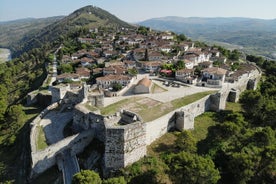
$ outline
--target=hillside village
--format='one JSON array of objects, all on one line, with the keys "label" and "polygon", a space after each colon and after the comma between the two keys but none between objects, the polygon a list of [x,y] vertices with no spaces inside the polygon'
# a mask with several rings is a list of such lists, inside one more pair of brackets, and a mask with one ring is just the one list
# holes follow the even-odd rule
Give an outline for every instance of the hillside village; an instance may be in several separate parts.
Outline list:
[{"label": "hillside village", "polygon": [[70,73],[61,73],[57,76],[55,84],[62,83],[68,83],[82,81],[86,81],[90,84],[96,84],[105,91],[106,96],[115,96],[120,95],[119,91],[124,87],[133,85],[134,80],[136,75],[146,73],[150,76],[155,76],[166,77],[183,83],[196,85],[215,88],[220,88],[224,82],[232,82],[236,80],[238,76],[250,69],[245,62],[240,62],[238,52],[233,51],[235,60],[230,60],[220,52],[221,47],[212,47],[196,42],[196,43],[188,39],[183,35],[177,35],[171,32],[157,32],[145,27],[137,28],[123,28],[109,31],[99,28],[89,29],[89,33],[84,37],[78,37],[77,42],[84,48],[72,53],[66,53],[67,48],[62,48],[62,54],[58,52],[61,66],[74,66]]},{"label": "hillside village", "polygon": [[[189,40],[183,35],[177,35],[171,32],[157,32],[145,27],[137,28],[129,28],[111,29],[95,28],[87,30],[85,35],[74,38],[75,43],[71,45],[66,42],[57,49],[53,58],[53,67],[52,76],[45,81],[52,81],[49,85],[50,98],[46,95],[39,96],[35,93],[29,94],[27,103],[31,104],[43,100],[49,106],[38,115],[31,124],[30,142],[31,148],[32,165],[31,178],[34,178],[53,166],[58,165],[59,170],[63,172],[64,183],[70,183],[74,174],[80,171],[79,162],[76,155],[83,152],[92,140],[98,140],[103,147],[103,151],[93,151],[88,155],[85,169],[95,168],[95,163],[99,163],[102,174],[106,176],[139,160],[147,154],[146,147],[172,129],[181,130],[194,128],[194,118],[206,111],[218,111],[225,108],[226,101],[236,102],[239,98],[240,93],[246,89],[255,89],[262,72],[253,64],[239,58],[240,54],[236,51],[227,51],[220,47],[211,47],[201,43]],[[38,145],[40,135],[45,136],[45,146]],[[67,128],[71,133],[65,137],[63,130]],[[79,49],[69,49],[74,45]],[[186,102],[185,98],[192,98]],[[58,62],[57,71],[55,67]]]},{"label": "hillside village", "polygon": [[276,153],[275,141],[276,87],[276,62],[259,56],[249,55],[242,50],[229,50],[217,45],[211,46],[201,42],[189,40],[185,35],[167,31],[155,31],[147,27],[126,23],[103,9],[91,5],[79,9],[67,16],[33,20],[20,20],[3,23],[5,34],[1,33],[1,47],[10,48],[13,60],[0,64],[0,183],[82,183],[83,179],[104,184],[123,183],[137,184],[152,183],[273,183],[276,179],[275,171]]}]

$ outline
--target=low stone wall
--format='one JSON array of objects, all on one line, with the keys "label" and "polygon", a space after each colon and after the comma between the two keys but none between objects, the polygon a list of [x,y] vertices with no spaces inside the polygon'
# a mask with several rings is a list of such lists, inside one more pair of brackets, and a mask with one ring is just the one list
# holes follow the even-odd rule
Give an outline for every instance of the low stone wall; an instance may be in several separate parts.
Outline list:
[{"label": "low stone wall", "polygon": [[83,132],[66,138],[61,141],[57,142],[57,143],[52,145],[41,151],[36,152],[32,152],[32,171],[31,176],[35,176],[45,171],[49,168],[56,164],[56,156],[63,151],[67,149],[71,150],[72,155],[82,152],[85,147],[91,142],[94,136],[94,130],[88,130]]}]

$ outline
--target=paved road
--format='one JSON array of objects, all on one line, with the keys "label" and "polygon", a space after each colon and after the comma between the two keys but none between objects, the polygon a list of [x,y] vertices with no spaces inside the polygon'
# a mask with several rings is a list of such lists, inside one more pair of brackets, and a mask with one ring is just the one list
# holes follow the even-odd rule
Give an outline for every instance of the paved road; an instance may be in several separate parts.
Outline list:
[{"label": "paved road", "polygon": [[64,127],[71,121],[73,117],[73,113],[71,112],[65,112],[61,113],[57,111],[50,111],[40,122],[41,125],[42,127],[43,125],[45,134],[48,144],[53,144],[63,139],[64,138],[63,133]]},{"label": "paved road", "polygon": [[65,184],[71,184],[72,179],[74,174],[77,174],[75,173],[80,172],[80,170],[76,156],[71,156],[70,151],[69,153],[69,149],[68,151],[64,151],[63,164],[63,179]]}]

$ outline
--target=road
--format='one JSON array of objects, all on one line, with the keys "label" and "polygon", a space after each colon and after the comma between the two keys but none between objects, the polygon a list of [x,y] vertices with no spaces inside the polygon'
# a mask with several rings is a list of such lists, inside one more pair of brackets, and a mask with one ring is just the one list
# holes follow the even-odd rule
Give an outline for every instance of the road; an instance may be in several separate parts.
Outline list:
[{"label": "road", "polygon": [[64,170],[63,173],[63,180],[65,184],[71,184],[72,179],[74,174],[77,174],[75,173],[80,172],[80,170],[77,159],[75,155],[73,156],[72,157],[69,150],[68,150],[64,152],[64,156],[63,160],[64,158],[63,165]]}]

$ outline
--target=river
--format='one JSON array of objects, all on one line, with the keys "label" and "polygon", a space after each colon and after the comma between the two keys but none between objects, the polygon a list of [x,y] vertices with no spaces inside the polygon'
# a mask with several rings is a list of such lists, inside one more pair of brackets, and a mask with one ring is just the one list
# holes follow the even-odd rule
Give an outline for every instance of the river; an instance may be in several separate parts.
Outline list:
[{"label": "river", "polygon": [[0,48],[0,63],[3,62],[10,61],[11,59],[11,53],[9,49],[4,48]]}]

